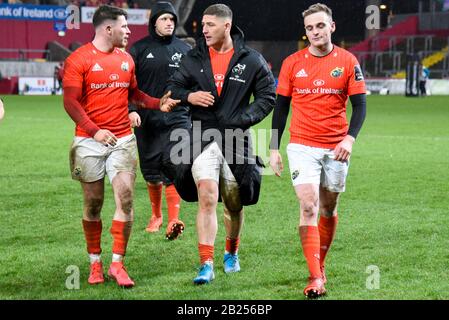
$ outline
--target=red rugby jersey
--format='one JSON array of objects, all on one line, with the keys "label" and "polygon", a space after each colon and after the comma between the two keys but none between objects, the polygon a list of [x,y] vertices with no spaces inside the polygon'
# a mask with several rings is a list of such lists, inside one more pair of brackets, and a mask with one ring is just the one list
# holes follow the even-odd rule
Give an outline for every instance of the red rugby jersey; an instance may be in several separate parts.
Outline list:
[{"label": "red rugby jersey", "polygon": [[366,93],[365,82],[357,59],[349,52],[334,45],[333,50],[327,55],[323,57],[317,57],[312,55],[307,48],[299,51],[286,58],[283,62],[278,82],[277,93],[284,96],[292,97],[292,116],[290,128],[290,142],[316,147],[333,149],[346,135],[348,130],[348,123],[346,117],[346,108],[348,96],[357,94]]},{"label": "red rugby jersey", "polygon": [[221,53],[217,51],[211,47],[209,47],[209,51],[211,63],[212,70],[218,94],[220,96],[223,88],[224,80],[230,61],[234,53],[234,49],[233,48],[225,53]]},{"label": "red rugby jersey", "polygon": [[[117,48],[110,53],[106,53],[99,50],[91,42],[75,50],[66,60],[64,69],[63,88],[73,87],[82,88],[83,97],[80,102],[89,117],[99,128],[108,130],[118,137],[122,137],[132,133],[128,116],[128,98],[129,90],[137,87],[137,84],[134,71],[135,66],[132,57],[127,53]],[[75,136],[90,137],[90,135],[77,125],[76,127]]]}]

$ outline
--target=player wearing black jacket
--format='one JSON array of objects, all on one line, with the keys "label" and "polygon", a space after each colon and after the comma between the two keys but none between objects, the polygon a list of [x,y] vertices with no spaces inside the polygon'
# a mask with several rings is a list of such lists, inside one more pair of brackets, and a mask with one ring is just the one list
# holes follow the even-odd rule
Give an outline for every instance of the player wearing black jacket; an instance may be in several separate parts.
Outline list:
[{"label": "player wearing black jacket", "polygon": [[[162,193],[162,183],[166,186],[165,190],[168,212],[168,222],[166,232],[166,237],[171,240],[176,239],[183,230],[185,225],[178,219],[179,214],[180,198],[171,180],[165,177],[162,171],[162,156],[165,151],[171,130],[178,128],[191,128],[191,122],[188,107],[179,106],[169,113],[165,113],[158,111],[137,109],[134,105],[130,105],[130,112],[129,116],[132,124],[135,128],[139,153],[141,173],[146,181],[152,207],[152,216],[145,231],[152,232],[158,232],[163,222],[161,207]],[[152,96],[159,97],[164,94],[167,81],[178,67],[182,57],[190,50],[190,46],[185,43],[174,35],[177,19],[177,15],[172,5],[167,2],[157,2],[152,8],[149,23],[149,35],[135,43],[131,48],[130,52],[135,62],[138,87],[146,93]]]},{"label": "player wearing black jacket", "polygon": [[[217,228],[216,205],[220,198],[223,202],[226,232],[226,247],[224,257],[224,272],[229,273],[240,271],[240,266],[237,253],[241,228],[243,223],[243,206],[257,203],[261,179],[261,168],[251,150],[251,138],[247,129],[261,121],[271,112],[275,103],[275,83],[273,75],[261,54],[245,45],[242,31],[237,27],[232,25],[232,11],[224,4],[217,4],[209,7],[204,11],[202,24],[204,37],[200,38],[196,47],[190,51],[182,61],[180,67],[170,80],[168,88],[174,97],[191,106],[193,129],[187,139],[183,139],[175,149],[180,152],[188,155],[189,160],[176,166],[174,180],[177,190],[185,201],[199,201],[197,218],[198,244],[201,266],[198,276],[194,280],[195,285],[208,283],[214,279],[213,265],[214,245]],[[252,94],[255,99],[250,103]]]}]

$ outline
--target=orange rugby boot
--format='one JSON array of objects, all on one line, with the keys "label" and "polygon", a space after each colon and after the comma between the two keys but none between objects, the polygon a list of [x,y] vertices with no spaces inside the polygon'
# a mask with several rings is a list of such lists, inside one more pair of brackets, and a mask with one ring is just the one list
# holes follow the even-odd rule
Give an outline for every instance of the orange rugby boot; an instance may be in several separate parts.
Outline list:
[{"label": "orange rugby boot", "polygon": [[90,265],[90,274],[88,279],[88,283],[93,285],[96,284],[104,283],[103,268],[102,263],[98,261],[91,264]]},{"label": "orange rugby boot", "polygon": [[162,225],[163,221],[162,215],[161,217],[157,217],[154,215],[153,214],[145,230],[150,233],[154,233],[159,231]]},{"label": "orange rugby boot", "polygon": [[322,277],[317,278],[309,277],[307,286],[305,287],[304,291],[304,295],[310,299],[314,299],[325,295],[326,291]]},{"label": "orange rugby boot", "polygon": [[108,273],[109,277],[110,277],[116,281],[118,285],[124,287],[128,288],[133,287],[135,283],[133,281],[129,276],[125,267],[124,268],[123,262],[112,262],[109,269]]}]

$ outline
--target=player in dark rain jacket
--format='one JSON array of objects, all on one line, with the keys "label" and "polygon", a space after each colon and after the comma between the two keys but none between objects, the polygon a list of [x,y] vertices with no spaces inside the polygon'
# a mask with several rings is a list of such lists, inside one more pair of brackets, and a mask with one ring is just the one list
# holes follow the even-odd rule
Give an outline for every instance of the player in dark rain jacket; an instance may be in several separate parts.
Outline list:
[{"label": "player in dark rain jacket", "polygon": [[[135,128],[139,154],[141,171],[146,182],[152,208],[152,216],[145,231],[152,232],[158,232],[163,222],[161,207],[162,199],[162,190],[164,184],[168,211],[168,222],[166,230],[166,237],[171,240],[175,239],[183,232],[184,224],[179,220],[180,198],[173,184],[162,172],[162,155],[166,150],[168,138],[171,130],[178,128],[191,128],[191,122],[188,107],[179,106],[170,113],[150,110],[139,110],[131,104],[129,116],[132,124]],[[130,52],[135,62],[138,87],[147,94],[157,97],[163,96],[168,79],[178,67],[182,57],[190,50],[190,46],[174,35],[177,21],[177,15],[172,5],[168,2],[157,2],[152,8],[149,23],[149,35],[135,43],[131,48]]]},{"label": "player in dark rain jacket", "polygon": [[[216,205],[220,198],[223,202],[226,232],[226,247],[224,257],[224,269],[226,273],[238,272],[240,268],[237,252],[243,219],[243,206],[257,203],[261,179],[261,168],[251,150],[251,138],[247,129],[261,121],[271,112],[275,103],[275,80],[266,62],[261,54],[245,45],[242,31],[232,24],[232,12],[225,4],[215,4],[205,10],[202,21],[204,37],[200,38],[195,49],[192,49],[182,61],[180,67],[170,80],[168,88],[176,98],[191,106],[193,128],[189,135],[171,149],[171,161],[175,160],[179,153],[184,161],[176,166],[174,172],[176,188],[185,201],[199,201],[197,221],[198,243],[201,267],[197,277],[193,280],[195,284],[207,284],[214,279],[213,263],[214,245],[217,228]],[[249,102],[253,94],[254,100]]]}]

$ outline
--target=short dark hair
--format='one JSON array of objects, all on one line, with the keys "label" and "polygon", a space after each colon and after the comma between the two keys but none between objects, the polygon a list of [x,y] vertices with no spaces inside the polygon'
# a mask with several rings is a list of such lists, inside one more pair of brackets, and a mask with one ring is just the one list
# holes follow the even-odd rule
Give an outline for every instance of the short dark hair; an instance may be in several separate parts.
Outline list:
[{"label": "short dark hair", "polygon": [[232,11],[227,5],[223,4],[214,4],[205,9],[205,10],[202,15],[212,15],[223,18],[228,18],[232,21],[233,15]]},{"label": "short dark hair", "polygon": [[127,18],[127,12],[124,10],[120,8],[112,6],[107,5],[103,5],[99,7],[98,7],[93,16],[93,24],[95,28],[101,25],[104,21],[109,20],[117,20],[119,16],[124,16],[126,20]]}]

